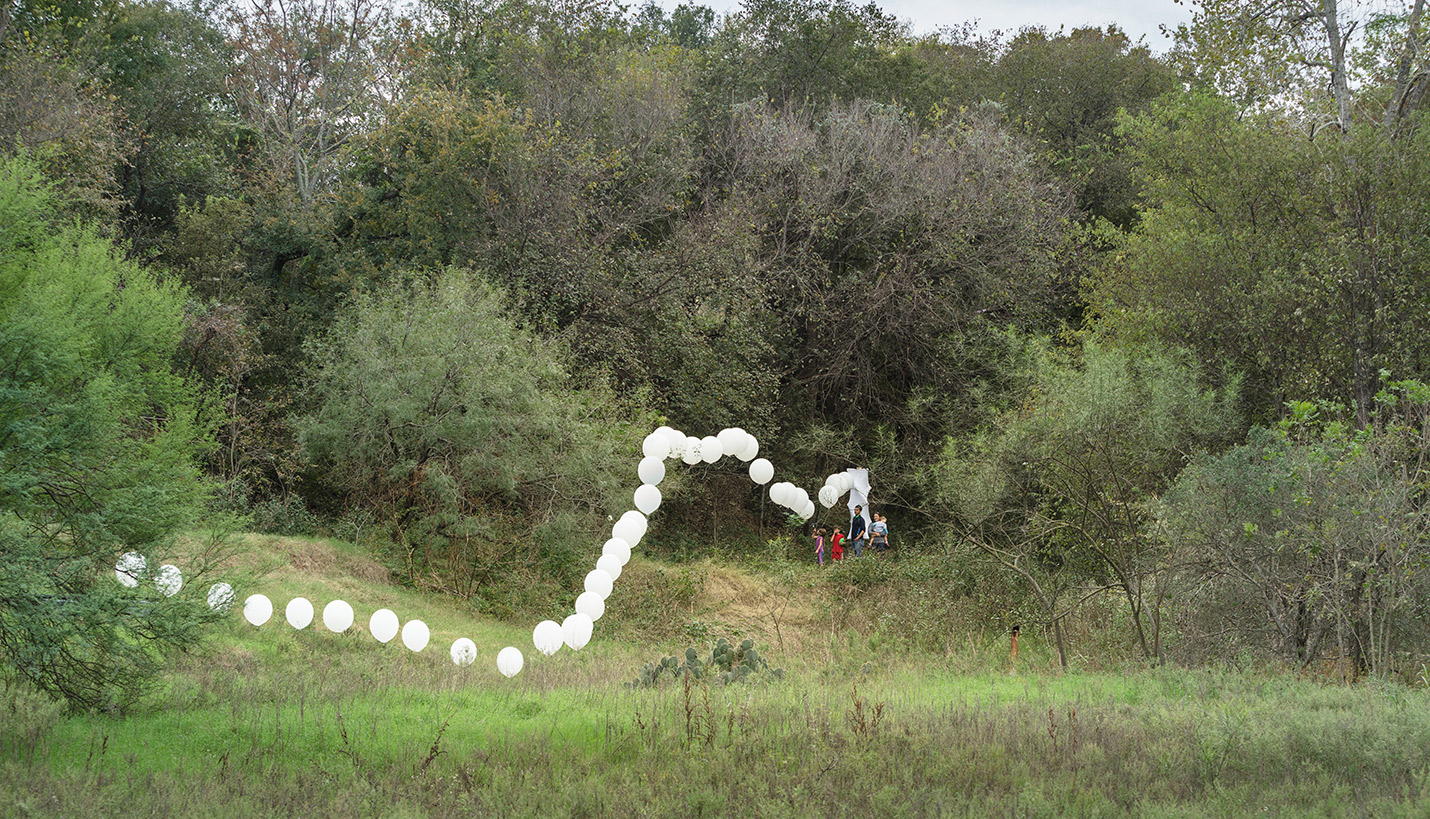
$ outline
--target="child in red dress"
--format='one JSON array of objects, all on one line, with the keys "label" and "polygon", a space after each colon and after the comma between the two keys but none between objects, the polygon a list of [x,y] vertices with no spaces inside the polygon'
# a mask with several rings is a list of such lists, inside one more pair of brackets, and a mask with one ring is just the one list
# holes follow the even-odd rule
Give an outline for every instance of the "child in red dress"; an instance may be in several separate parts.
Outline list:
[{"label": "child in red dress", "polygon": [[834,532],[831,538],[831,556],[833,561],[840,561],[843,557],[843,548],[842,543],[845,538],[840,527],[835,527]]}]

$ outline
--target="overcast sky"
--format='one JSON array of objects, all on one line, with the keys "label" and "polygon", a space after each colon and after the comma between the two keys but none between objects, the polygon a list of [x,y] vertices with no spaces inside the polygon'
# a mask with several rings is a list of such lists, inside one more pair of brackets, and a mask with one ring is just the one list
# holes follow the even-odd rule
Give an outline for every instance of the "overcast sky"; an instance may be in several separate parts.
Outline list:
[{"label": "overcast sky", "polygon": [[[901,19],[911,22],[914,33],[927,33],[941,27],[977,20],[982,33],[1001,28],[1008,35],[1026,25],[1040,25],[1054,32],[1060,27],[1067,29],[1089,25],[1102,26],[1116,22],[1135,41],[1142,36],[1155,52],[1165,52],[1171,43],[1160,32],[1159,25],[1175,26],[1190,21],[1190,5],[1177,5],[1171,0],[1076,0],[1072,3],[1053,0],[1009,0],[1005,2],[969,0],[878,0],[881,8]],[[739,8],[739,0],[703,0],[720,14]],[[657,0],[667,9],[674,8],[681,0]]]}]

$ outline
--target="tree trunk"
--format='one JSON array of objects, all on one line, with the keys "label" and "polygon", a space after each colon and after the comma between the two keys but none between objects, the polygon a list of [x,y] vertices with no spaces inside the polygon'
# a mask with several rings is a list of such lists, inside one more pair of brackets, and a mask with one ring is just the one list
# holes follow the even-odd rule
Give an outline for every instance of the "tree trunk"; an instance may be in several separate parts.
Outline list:
[{"label": "tree trunk", "polygon": [[1351,131],[1352,121],[1351,99],[1346,71],[1345,44],[1338,17],[1338,0],[1323,0],[1323,19],[1331,61],[1331,83],[1333,95],[1336,104],[1338,124],[1344,134],[1348,135]]}]

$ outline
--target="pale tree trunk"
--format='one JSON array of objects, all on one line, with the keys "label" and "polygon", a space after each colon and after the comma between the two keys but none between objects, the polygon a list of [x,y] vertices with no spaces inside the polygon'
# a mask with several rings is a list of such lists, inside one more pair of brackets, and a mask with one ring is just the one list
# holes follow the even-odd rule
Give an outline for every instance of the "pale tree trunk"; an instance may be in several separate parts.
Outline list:
[{"label": "pale tree trunk", "polygon": [[1352,110],[1346,68],[1345,47],[1346,43],[1338,16],[1338,0],[1322,0],[1323,4],[1322,12],[1331,64],[1331,86],[1337,110],[1338,124],[1344,134],[1349,134],[1352,126]]},{"label": "pale tree trunk", "polygon": [[1420,63],[1421,41],[1421,28],[1426,0],[1416,0],[1409,19],[1405,46],[1398,62],[1391,100],[1387,106],[1384,122],[1389,129],[1396,126],[1410,105],[1413,92],[1418,88],[1422,94],[1427,80],[1427,69]]}]

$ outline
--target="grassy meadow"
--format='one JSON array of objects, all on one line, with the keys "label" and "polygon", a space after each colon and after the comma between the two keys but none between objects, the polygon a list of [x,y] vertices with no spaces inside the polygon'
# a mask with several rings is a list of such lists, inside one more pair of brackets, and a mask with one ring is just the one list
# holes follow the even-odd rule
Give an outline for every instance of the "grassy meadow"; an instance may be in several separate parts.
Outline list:
[{"label": "grassy meadow", "polygon": [[[970,641],[967,651],[934,655],[894,649],[863,633],[829,626],[809,567],[763,577],[756,570],[708,563],[700,567],[700,590],[683,614],[707,637],[751,638],[787,674],[723,687],[665,679],[655,689],[629,689],[642,664],[690,646],[691,639],[651,640],[621,625],[621,581],[590,646],[546,659],[529,648],[532,621],[500,622],[476,615],[461,603],[388,585],[383,569],[344,543],[250,537],[251,561],[271,567],[255,585],[275,601],[275,619],[256,629],[235,615],[203,650],[185,657],[149,700],[127,716],[69,715],[59,706],[7,682],[0,704],[0,814],[11,816],[890,816],[1430,816],[1430,690],[1384,682],[1342,686],[1276,672],[1141,669],[1059,672],[1037,640],[1025,639],[1017,673],[1010,673],[1006,644]],[[286,600],[301,594],[321,606],[338,596],[355,605],[358,625],[340,636],[316,623],[299,633],[281,621]],[[383,606],[430,624],[433,640],[422,654],[372,640],[364,627],[371,612]],[[506,644],[523,649],[527,667],[511,681],[497,674],[494,655]],[[480,658],[470,669],[452,665],[446,650],[461,635],[476,641]],[[661,569],[636,559],[633,580]],[[757,613],[785,606],[778,623]]]}]

